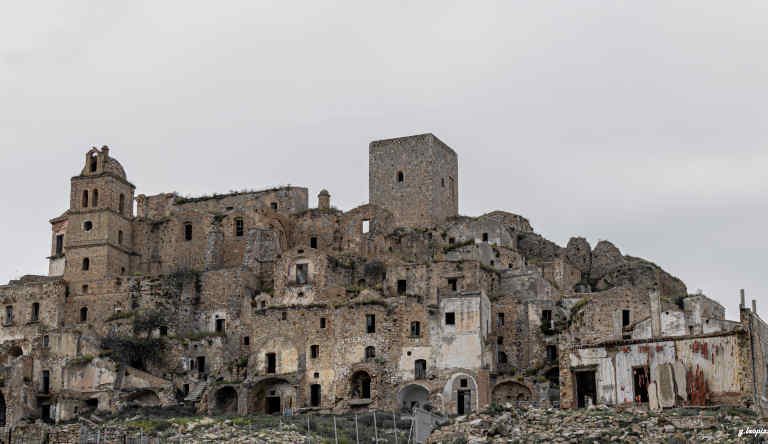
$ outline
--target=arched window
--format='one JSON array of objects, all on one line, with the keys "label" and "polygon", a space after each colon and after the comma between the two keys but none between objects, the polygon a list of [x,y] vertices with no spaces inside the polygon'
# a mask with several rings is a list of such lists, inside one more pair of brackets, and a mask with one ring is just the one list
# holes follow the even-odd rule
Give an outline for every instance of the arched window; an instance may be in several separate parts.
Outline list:
[{"label": "arched window", "polygon": [[95,153],[93,153],[90,158],[90,171],[92,172],[96,172],[97,170],[97,157]]},{"label": "arched window", "polygon": [[83,259],[82,264],[82,270],[84,271],[88,271],[90,267],[90,259],[86,257],[86,258]]},{"label": "arched window", "polygon": [[88,191],[86,190],[84,190],[82,194],[82,207],[87,209],[89,201]]},{"label": "arched window", "polygon": [[367,346],[365,349],[365,359],[368,360],[374,359],[376,355],[375,348],[376,347],[371,346]]},{"label": "arched window", "polygon": [[125,196],[124,194],[120,194],[119,197],[119,203],[118,207],[120,215],[121,214],[123,214],[125,209]]},{"label": "arched window", "polygon": [[404,180],[404,175],[402,171],[398,171],[397,174],[397,182],[403,182]]},{"label": "arched window", "polygon": [[31,321],[35,322],[39,320],[39,318],[40,304],[36,302],[32,304],[31,317]]},{"label": "arched window", "polygon": [[99,194],[98,189],[94,189],[92,195],[93,195],[92,200],[92,207],[97,207],[98,205]]},{"label": "arched window", "polygon": [[88,308],[86,307],[82,307],[80,310],[80,322],[87,322],[88,318]]}]

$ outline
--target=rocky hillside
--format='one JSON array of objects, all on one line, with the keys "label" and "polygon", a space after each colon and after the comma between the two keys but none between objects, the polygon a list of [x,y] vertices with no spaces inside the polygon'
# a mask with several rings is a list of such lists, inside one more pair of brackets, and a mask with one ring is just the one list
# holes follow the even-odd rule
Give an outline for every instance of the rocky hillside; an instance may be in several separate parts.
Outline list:
[{"label": "rocky hillside", "polygon": [[632,408],[620,409],[599,407],[586,410],[571,410],[524,408],[499,408],[495,410],[457,418],[452,422],[433,432],[428,442],[434,444],[511,443],[596,443],[611,442],[634,443],[701,443],[751,442],[749,438],[739,437],[739,430],[764,428],[767,421],[757,418],[751,410],[730,408],[700,410],[691,408],[666,410],[662,413]]}]

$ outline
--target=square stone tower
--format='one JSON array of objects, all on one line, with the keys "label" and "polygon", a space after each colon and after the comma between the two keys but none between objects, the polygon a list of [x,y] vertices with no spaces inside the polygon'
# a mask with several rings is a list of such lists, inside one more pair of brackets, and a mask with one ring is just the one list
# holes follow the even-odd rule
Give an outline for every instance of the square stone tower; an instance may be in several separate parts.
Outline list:
[{"label": "square stone tower", "polygon": [[458,166],[457,153],[431,133],[419,135],[391,139],[372,141],[369,146],[369,203],[386,209],[393,213],[396,225],[421,228],[434,226],[458,214]]}]

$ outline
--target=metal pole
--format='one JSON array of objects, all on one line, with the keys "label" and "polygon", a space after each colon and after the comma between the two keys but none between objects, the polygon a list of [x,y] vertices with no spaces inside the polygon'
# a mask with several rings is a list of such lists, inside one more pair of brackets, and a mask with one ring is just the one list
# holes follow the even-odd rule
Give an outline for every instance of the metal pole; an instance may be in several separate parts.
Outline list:
[{"label": "metal pole", "polygon": [[359,444],[359,436],[358,425],[357,414],[354,415],[355,425],[355,430],[356,444]]},{"label": "metal pole", "polygon": [[378,442],[377,426],[376,421],[376,412],[374,409],[373,414],[374,432],[375,438],[375,442],[379,443]]},{"label": "metal pole", "polygon": [[394,409],[392,413],[393,419],[393,427],[395,440],[395,444],[398,444],[398,431],[397,422],[395,414],[395,413]]},{"label": "metal pole", "polygon": [[307,441],[311,443],[311,438],[310,423],[310,419],[308,414],[307,417]]},{"label": "metal pole", "polygon": [[334,436],[335,444],[338,444],[338,439],[336,423],[336,416],[333,416],[334,434]]}]

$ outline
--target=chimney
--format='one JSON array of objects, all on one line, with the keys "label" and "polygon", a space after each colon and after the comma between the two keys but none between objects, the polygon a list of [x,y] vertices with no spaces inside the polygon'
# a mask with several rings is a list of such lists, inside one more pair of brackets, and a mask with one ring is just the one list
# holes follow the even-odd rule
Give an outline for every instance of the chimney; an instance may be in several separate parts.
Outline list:
[{"label": "chimney", "polygon": [[109,156],[109,148],[107,145],[103,145],[101,149],[101,152],[105,158],[108,158]]},{"label": "chimney", "polygon": [[318,209],[323,210],[329,210],[330,208],[330,195],[328,191],[324,189],[323,188],[318,195]]},{"label": "chimney", "polygon": [[651,323],[652,337],[659,337],[661,334],[661,309],[660,292],[657,290],[650,290],[649,293],[649,303],[650,307]]},{"label": "chimney", "polygon": [[752,310],[753,314],[757,315],[756,301],[754,298],[752,301]]},{"label": "chimney", "polygon": [[740,303],[739,307],[740,309],[744,309],[745,307],[745,291],[744,289],[740,289]]}]

